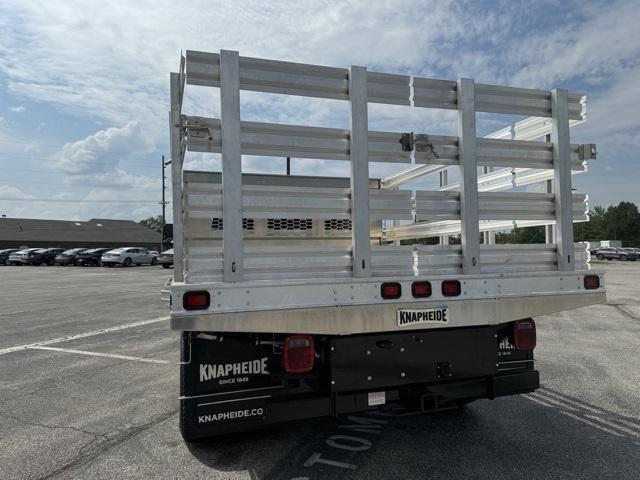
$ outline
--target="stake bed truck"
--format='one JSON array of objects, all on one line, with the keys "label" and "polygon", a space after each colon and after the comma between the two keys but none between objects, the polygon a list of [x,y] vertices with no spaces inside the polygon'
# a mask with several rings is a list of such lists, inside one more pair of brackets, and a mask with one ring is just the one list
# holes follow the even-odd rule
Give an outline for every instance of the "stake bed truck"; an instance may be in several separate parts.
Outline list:
[{"label": "stake bed truck", "polygon": [[[171,327],[181,335],[180,390],[180,425],[185,441],[279,423],[377,409],[393,401],[424,412],[457,407],[474,400],[531,392],[540,386],[533,355],[536,335],[534,316],[605,302],[604,274],[589,269],[587,246],[573,242],[573,221],[588,221],[585,195],[572,192],[570,175],[586,171],[586,161],[595,158],[595,145],[569,143],[569,126],[584,121],[585,98],[562,89],[548,91],[480,84],[468,79],[450,81],[368,71],[365,67],[336,68],[244,57],[225,49],[219,53],[187,51],[177,73],[172,73],[170,122],[174,231],[174,274],[170,285]],[[243,121],[240,117],[240,91],[322,98],[349,104],[349,129]],[[411,109],[437,108],[457,111],[457,136],[368,130],[368,111],[371,104],[401,105]],[[341,160],[350,167],[348,177],[243,174],[242,155],[295,158],[301,167],[310,159]],[[220,119],[185,115],[181,109],[186,85],[214,86],[220,90]],[[495,245],[495,230],[544,224],[549,236],[546,244]],[[529,117],[487,137],[476,137],[476,111]],[[220,172],[192,171],[182,168],[187,151],[220,154]],[[439,173],[439,187],[431,190],[399,188],[411,180]],[[398,172],[386,178],[371,178],[371,162],[398,164]],[[517,187],[546,181],[546,193],[531,192]],[[403,242],[423,238],[440,238],[438,245]],[[447,172],[457,171],[459,183],[448,184]],[[461,244],[449,245],[452,236],[461,238]]]}]

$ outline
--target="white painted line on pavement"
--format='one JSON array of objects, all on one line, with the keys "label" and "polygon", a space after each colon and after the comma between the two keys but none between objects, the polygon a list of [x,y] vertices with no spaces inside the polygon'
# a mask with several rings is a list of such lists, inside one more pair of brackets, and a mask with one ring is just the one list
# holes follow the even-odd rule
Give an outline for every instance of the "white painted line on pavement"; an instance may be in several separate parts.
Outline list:
[{"label": "white painted line on pavement", "polygon": [[592,420],[598,421],[613,428],[626,433],[630,435],[638,437],[640,433],[625,427],[616,424],[611,421],[603,419],[594,415],[586,414],[585,413],[585,417]]},{"label": "white painted line on pavement", "polygon": [[42,341],[30,344],[21,345],[7,348],[0,350],[0,355],[28,349],[36,347],[54,344],[72,340],[94,336],[118,331],[145,325],[166,321],[170,318],[167,316],[153,319],[135,322],[87,332],[79,334]]},{"label": "white painted line on pavement", "polygon": [[620,437],[624,437],[624,435],[618,432],[602,426],[594,422],[588,420],[579,416],[563,410],[559,410],[559,413],[574,418],[574,419],[587,424],[593,427],[614,435]]},{"label": "white painted line on pavement", "polygon": [[[604,419],[599,416],[582,412],[574,405],[564,404],[542,395],[538,391],[533,394],[527,394],[523,396],[528,399],[546,407],[555,409],[562,414],[573,418],[594,427],[620,437],[626,436],[623,434],[629,434],[637,437],[638,433],[624,427],[617,425],[610,420]],[[571,410],[575,412],[582,413],[584,417],[572,413],[566,410]],[[604,423],[607,427],[601,425]]]},{"label": "white painted line on pavement", "polygon": [[34,346],[28,348],[30,349],[45,350],[84,355],[118,359],[160,364],[168,364],[171,362],[164,360],[140,357],[136,357],[114,354],[71,349],[43,346]]}]

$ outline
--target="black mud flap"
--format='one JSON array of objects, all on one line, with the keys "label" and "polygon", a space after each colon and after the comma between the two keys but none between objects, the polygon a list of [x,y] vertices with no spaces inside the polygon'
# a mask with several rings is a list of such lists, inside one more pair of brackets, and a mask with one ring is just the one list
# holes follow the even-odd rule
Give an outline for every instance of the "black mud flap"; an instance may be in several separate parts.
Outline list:
[{"label": "black mud flap", "polygon": [[278,375],[281,370],[281,356],[276,355],[273,346],[268,344],[256,344],[255,339],[247,336],[221,336],[185,332],[182,337],[181,352],[180,427],[185,441],[242,430],[251,430],[260,428],[265,425],[266,401],[284,387]]}]

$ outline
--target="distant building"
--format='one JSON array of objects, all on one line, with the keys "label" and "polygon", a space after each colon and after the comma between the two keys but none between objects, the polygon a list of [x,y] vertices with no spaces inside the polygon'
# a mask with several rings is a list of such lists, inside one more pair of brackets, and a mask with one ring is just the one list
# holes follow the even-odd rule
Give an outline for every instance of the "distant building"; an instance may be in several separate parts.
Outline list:
[{"label": "distant building", "polygon": [[86,222],[58,220],[48,220],[13,218],[0,218],[0,248],[33,247],[59,247],[63,248],[82,247],[116,247],[138,246],[156,250],[160,249],[161,234],[149,229],[138,223],[130,220],[92,219]]}]

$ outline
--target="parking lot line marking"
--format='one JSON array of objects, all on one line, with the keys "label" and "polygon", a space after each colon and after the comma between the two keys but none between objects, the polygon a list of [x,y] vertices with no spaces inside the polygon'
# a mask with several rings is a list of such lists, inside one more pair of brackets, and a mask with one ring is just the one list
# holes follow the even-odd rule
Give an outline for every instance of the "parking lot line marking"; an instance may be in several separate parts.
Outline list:
[{"label": "parking lot line marking", "polygon": [[579,416],[566,411],[560,410],[559,413],[574,418],[574,419],[589,425],[593,427],[611,434],[620,437],[624,437],[624,435],[618,432],[602,426],[594,422],[588,420]]},{"label": "parking lot line marking", "polygon": [[[579,420],[590,425],[610,433],[616,434],[618,436],[624,436],[622,433],[637,437],[639,434],[631,429],[615,424],[613,420],[604,419],[600,416],[582,412],[574,405],[564,404],[541,395],[538,391],[533,394],[524,395],[524,397],[549,408],[556,408],[560,413]],[[575,412],[580,412],[585,416],[580,416],[566,410],[571,410]],[[596,425],[597,422],[611,428],[604,427],[601,425]],[[595,409],[588,409],[592,411]]]},{"label": "parking lot line marking", "polygon": [[0,350],[0,355],[25,350],[31,348],[59,343],[99,335],[118,331],[145,325],[166,321],[170,318],[167,316],[153,319],[141,321],[120,325],[68,336],[22,345],[11,347]]},{"label": "parking lot line marking", "polygon": [[143,362],[161,364],[168,364],[171,362],[164,360],[129,356],[97,352],[93,352],[81,350],[69,349],[55,347],[43,346],[34,346],[28,348],[31,349],[53,351],[91,356],[110,358]]}]

